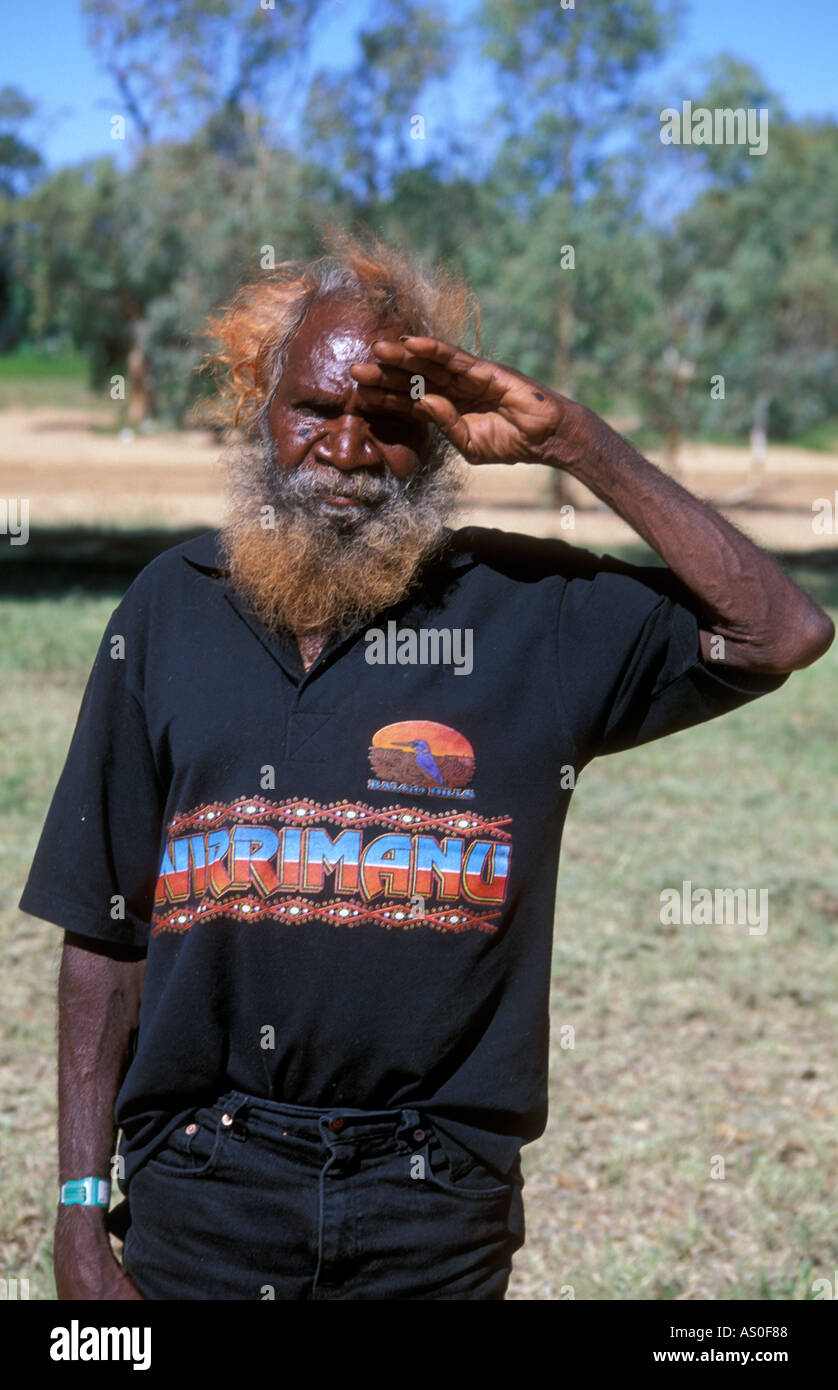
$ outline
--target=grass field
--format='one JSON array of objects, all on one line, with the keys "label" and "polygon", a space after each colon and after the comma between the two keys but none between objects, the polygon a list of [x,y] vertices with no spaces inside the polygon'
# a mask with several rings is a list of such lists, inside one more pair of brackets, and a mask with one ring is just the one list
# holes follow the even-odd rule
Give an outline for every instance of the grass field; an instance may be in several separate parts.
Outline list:
[{"label": "grass field", "polygon": [[88,387],[88,367],[84,358],[78,354],[67,350],[52,353],[41,349],[23,347],[14,352],[0,355],[0,408],[14,406],[36,407],[45,403],[65,407],[89,408],[96,403],[101,403],[101,392],[98,397]]},{"label": "grass field", "polygon": [[[806,1299],[814,1281],[838,1268],[838,1167],[835,1072],[838,870],[835,859],[838,746],[833,733],[837,646],[813,668],[793,675],[781,691],[708,725],[594,764],[581,777],[563,843],[553,965],[551,1118],[544,1138],[524,1150],[528,1239],[516,1260],[511,1299]],[[94,592],[83,586],[29,598],[7,597],[2,604],[0,713],[4,750],[0,805],[7,888],[0,915],[4,972],[0,1128],[0,1275],[30,1280],[30,1297],[52,1300],[51,1231],[56,1195],[55,1114],[55,998],[61,931],[18,912],[16,904],[70,738],[81,695],[104,625],[125,586]],[[747,926],[662,926],[659,892],[688,878],[696,885],[768,889],[769,923],[765,936],[750,935]],[[838,616],[835,570],[806,568],[795,576]]]}]

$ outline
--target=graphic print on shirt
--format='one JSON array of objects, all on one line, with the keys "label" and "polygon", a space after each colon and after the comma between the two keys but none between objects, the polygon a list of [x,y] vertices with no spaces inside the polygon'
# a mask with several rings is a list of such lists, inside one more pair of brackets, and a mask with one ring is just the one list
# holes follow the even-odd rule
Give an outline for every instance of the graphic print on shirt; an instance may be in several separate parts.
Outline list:
[{"label": "graphic print on shirt", "polygon": [[368,755],[371,768],[375,776],[367,782],[368,790],[382,790],[459,799],[474,799],[474,791],[467,787],[474,774],[475,762],[473,748],[466,738],[453,728],[429,720],[410,720],[387,725],[374,733]]},{"label": "graphic print on shirt", "polygon": [[425,926],[442,932],[496,931],[508,888],[511,856],[510,816],[484,817],[464,808],[375,807],[346,800],[324,804],[298,797],[274,803],[262,797],[241,797],[229,803],[213,803],[176,816],[169,822],[155,896],[151,933],[189,931],[197,922],[220,917],[250,922],[268,919],[292,925],[319,921],[342,927],[372,922],[389,930]]}]

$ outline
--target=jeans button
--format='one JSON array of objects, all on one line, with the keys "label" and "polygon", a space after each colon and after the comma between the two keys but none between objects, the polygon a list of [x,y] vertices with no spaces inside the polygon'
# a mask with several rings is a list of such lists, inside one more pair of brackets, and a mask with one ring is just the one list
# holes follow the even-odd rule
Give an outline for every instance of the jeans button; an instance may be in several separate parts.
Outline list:
[{"label": "jeans button", "polygon": [[425,1131],[421,1129],[418,1129],[413,1132],[413,1138],[416,1142],[420,1142],[425,1139],[426,1135]]},{"label": "jeans button", "polygon": [[344,1117],[338,1116],[329,1121],[329,1128],[334,1132],[339,1132],[344,1126],[346,1122]]}]

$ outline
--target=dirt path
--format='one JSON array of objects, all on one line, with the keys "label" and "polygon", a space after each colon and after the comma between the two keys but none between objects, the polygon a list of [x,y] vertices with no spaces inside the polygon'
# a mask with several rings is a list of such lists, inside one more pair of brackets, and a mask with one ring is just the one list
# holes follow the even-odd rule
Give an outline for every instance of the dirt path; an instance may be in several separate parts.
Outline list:
[{"label": "dirt path", "polygon": [[[209,434],[199,431],[114,434],[111,412],[42,407],[0,410],[0,498],[29,498],[30,528],[76,522],[85,525],[218,525],[224,513],[224,474],[220,448]],[[725,505],[748,490],[748,449],[691,443],[683,449],[681,482],[697,494],[709,498],[752,538],[770,548],[796,550],[838,545],[835,537],[813,531],[813,502],[824,497],[837,501],[838,457],[791,447],[771,448],[759,487],[740,505]],[[633,532],[575,481],[570,484],[575,513],[571,529],[549,502],[550,470],[535,465],[475,467],[467,485],[463,521],[535,534],[560,536],[574,543],[601,550],[633,539]]]}]

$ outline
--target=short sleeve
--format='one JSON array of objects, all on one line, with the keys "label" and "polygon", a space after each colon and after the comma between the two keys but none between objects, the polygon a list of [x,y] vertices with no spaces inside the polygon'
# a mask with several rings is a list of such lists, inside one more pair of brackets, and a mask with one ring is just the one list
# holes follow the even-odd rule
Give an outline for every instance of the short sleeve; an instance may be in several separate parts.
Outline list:
[{"label": "short sleeve", "polygon": [[165,802],[149,741],[143,710],[137,695],[129,688],[128,661],[112,638],[122,636],[129,651],[128,616],[121,605],[110,618],[87,682],[67,756],[50,805],[19,906],[21,910],[79,934],[124,946],[147,947]]},{"label": "short sleeve", "polygon": [[725,664],[705,662],[700,651],[700,611],[689,593],[668,568],[630,566],[606,556],[596,574],[571,578],[564,589],[559,614],[558,653],[561,694],[581,765],[594,757],[625,750],[709,720],[774,691],[784,684],[788,675],[753,674]]}]

